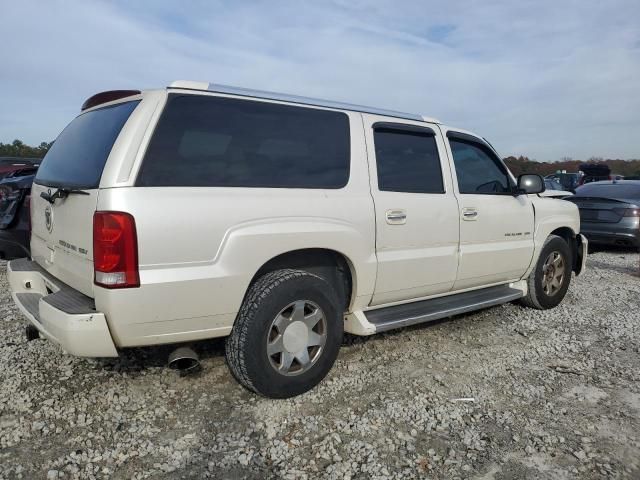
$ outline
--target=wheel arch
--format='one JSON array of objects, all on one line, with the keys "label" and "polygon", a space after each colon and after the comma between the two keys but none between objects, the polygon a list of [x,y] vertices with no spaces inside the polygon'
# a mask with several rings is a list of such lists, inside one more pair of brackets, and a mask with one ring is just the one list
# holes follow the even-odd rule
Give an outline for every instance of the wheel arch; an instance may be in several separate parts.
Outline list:
[{"label": "wheel arch", "polygon": [[571,253],[572,271],[576,272],[576,274],[579,274],[581,269],[582,263],[580,256],[581,250],[581,240],[575,231],[569,227],[564,226],[554,230],[548,235],[555,235],[564,239],[568,245]]},{"label": "wheel arch", "polygon": [[570,227],[563,226],[555,229],[548,234],[550,235],[554,235],[562,237],[571,247],[571,242],[575,240],[576,234]]},{"label": "wheel arch", "polygon": [[353,262],[344,253],[328,248],[306,248],[293,250],[278,254],[267,261],[257,270],[249,283],[247,290],[261,277],[272,271],[287,268],[304,270],[322,277],[332,284],[338,294],[345,302],[345,311],[349,310],[355,298],[356,286],[356,272]]}]

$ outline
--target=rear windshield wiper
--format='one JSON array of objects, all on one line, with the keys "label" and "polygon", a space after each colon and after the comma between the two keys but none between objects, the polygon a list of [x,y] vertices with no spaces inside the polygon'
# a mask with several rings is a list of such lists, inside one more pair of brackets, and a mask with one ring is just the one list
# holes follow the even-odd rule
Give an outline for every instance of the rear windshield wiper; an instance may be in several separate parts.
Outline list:
[{"label": "rear windshield wiper", "polygon": [[61,187],[57,188],[55,192],[51,193],[51,190],[45,192],[41,192],[40,196],[48,202],[53,205],[57,198],[63,199],[67,197],[71,194],[86,195],[90,195],[90,193],[84,190]]}]

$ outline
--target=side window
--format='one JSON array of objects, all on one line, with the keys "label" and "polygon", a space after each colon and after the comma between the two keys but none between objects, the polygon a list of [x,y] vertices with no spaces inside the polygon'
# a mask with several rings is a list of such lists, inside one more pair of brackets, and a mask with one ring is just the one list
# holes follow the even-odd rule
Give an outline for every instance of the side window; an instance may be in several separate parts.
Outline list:
[{"label": "side window", "polygon": [[455,138],[449,138],[455,166],[459,190],[463,194],[499,194],[511,192],[511,186],[507,172],[498,159],[488,148],[476,143]]},{"label": "side window", "polygon": [[137,179],[138,186],[175,186],[339,189],[347,185],[350,169],[350,133],[348,116],[340,112],[248,100],[195,95],[171,95],[152,137]]},{"label": "side window", "polygon": [[441,165],[434,134],[426,129],[400,129],[374,126],[374,137],[379,191],[405,192],[412,193],[444,193]]}]

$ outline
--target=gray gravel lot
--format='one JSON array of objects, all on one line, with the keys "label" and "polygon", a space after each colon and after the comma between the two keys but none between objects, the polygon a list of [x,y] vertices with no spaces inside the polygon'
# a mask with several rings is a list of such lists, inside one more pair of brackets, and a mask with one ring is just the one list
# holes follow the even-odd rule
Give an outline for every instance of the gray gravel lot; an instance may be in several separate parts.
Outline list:
[{"label": "gray gravel lot", "polygon": [[640,299],[639,254],[627,251],[607,251],[589,255],[589,272],[573,281],[566,300],[554,310],[541,312],[510,304],[432,325],[414,327],[366,339],[348,337],[330,376],[314,391],[292,400],[274,401],[258,397],[242,389],[227,372],[220,340],[198,344],[205,369],[194,377],[180,377],[164,367],[166,348],[132,350],[116,361],[83,359],[63,355],[55,345],[43,340],[25,343],[22,320],[7,291],[4,263],[0,268],[0,478],[9,478],[374,478],[640,478]]}]

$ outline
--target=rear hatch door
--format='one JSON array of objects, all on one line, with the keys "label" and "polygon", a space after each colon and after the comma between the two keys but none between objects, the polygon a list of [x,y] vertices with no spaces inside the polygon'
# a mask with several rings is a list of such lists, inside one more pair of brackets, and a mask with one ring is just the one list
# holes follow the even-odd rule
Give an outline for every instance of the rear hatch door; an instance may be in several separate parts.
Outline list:
[{"label": "rear hatch door", "polygon": [[45,157],[35,178],[31,198],[31,217],[32,227],[31,246],[32,258],[52,275],[86,295],[93,297],[93,217],[98,199],[100,179],[109,154],[122,128],[140,101],[128,101],[84,112],[73,120],[58,137]]}]

